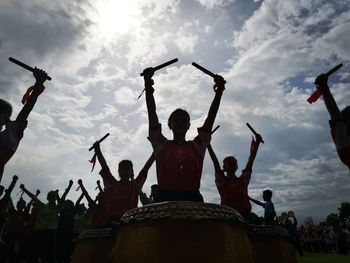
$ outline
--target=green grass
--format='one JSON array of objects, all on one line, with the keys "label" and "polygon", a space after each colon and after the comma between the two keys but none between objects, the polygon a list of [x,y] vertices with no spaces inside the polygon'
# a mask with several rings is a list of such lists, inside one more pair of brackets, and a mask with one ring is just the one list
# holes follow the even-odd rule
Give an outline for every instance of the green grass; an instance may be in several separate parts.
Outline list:
[{"label": "green grass", "polygon": [[298,263],[343,263],[350,263],[350,255],[329,254],[306,254],[306,255],[298,257]]}]

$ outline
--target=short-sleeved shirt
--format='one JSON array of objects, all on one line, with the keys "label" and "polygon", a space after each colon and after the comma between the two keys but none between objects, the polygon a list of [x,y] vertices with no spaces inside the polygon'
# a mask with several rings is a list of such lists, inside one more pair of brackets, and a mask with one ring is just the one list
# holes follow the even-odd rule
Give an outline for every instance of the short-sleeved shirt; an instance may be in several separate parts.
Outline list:
[{"label": "short-sleeved shirt", "polygon": [[36,224],[35,229],[38,230],[53,230],[57,229],[58,225],[58,214],[59,210],[57,206],[50,206],[39,201],[36,201],[35,204],[36,205],[38,210],[36,218]]},{"label": "short-sleeved shirt", "polygon": [[25,129],[27,125],[27,121],[14,121],[7,124],[6,123],[6,128],[2,131],[0,133],[0,179],[3,172],[3,170],[5,165],[11,158],[14,154],[17,149],[21,139],[22,139],[24,130]]},{"label": "short-sleeved shirt", "polygon": [[251,211],[251,205],[249,201],[248,192],[248,185],[250,181],[252,171],[243,170],[241,176],[237,178],[229,178],[225,176],[223,171],[216,172],[215,177],[216,177],[215,181],[221,198],[221,205],[225,205],[230,207],[234,209],[241,214],[244,215]]},{"label": "short-sleeved shirt", "polygon": [[270,200],[269,202],[263,203],[262,204],[262,205],[264,209],[264,221],[266,225],[273,225],[275,222],[275,218],[276,214],[275,210],[274,205]]},{"label": "short-sleeved shirt", "polygon": [[329,123],[331,130],[331,135],[335,144],[338,155],[342,162],[350,168],[350,136],[348,128],[345,122],[344,121],[340,121],[330,120]]},{"label": "short-sleeved shirt", "polygon": [[106,213],[107,217],[112,218],[118,218],[122,216],[126,212],[132,209],[137,207],[139,190],[141,190],[146,178],[145,176],[137,176],[135,180],[131,181],[128,185],[124,185],[119,181],[117,181],[111,173],[109,168],[101,169],[100,173],[103,179],[105,187],[105,191]]},{"label": "short-sleeved shirt", "polygon": [[198,129],[198,135],[193,140],[185,142],[184,144],[177,144],[165,138],[161,132],[161,127],[160,123],[156,129],[150,130],[149,135],[149,139],[152,145],[155,156],[156,162],[157,179],[160,190],[171,191],[198,191],[200,187],[200,183],[202,172],[205,151],[210,142],[211,134]]}]

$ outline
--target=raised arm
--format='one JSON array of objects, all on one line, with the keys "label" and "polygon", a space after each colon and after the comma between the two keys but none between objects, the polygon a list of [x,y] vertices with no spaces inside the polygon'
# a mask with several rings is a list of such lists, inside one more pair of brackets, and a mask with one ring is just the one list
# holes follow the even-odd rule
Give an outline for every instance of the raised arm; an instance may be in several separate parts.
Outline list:
[{"label": "raised arm", "polygon": [[139,173],[136,179],[137,184],[139,192],[140,191],[141,191],[143,185],[146,179],[147,179],[148,173],[149,170],[155,160],[155,157],[153,153],[152,153],[148,160],[146,162],[144,166]]},{"label": "raised arm", "polygon": [[89,204],[89,206],[90,206],[95,203],[90,196],[87,191],[83,184],[81,178],[80,180],[79,178],[78,183],[81,189],[83,194],[87,200]]},{"label": "raised arm", "polygon": [[58,202],[58,206],[61,207],[62,207],[63,204],[67,195],[71,188],[73,184],[73,182],[74,181],[70,180],[68,186],[65,190],[63,194],[59,200]]},{"label": "raised arm", "polygon": [[214,166],[215,172],[220,172],[221,170],[221,168],[219,162],[215,153],[210,143],[208,147],[208,149],[207,147],[210,156],[213,162]]},{"label": "raised arm", "polygon": [[5,191],[5,194],[3,198],[9,198],[17,182],[18,178],[18,176],[16,175],[14,175],[11,182],[9,186]]},{"label": "raised arm", "polygon": [[75,204],[75,208],[79,208],[77,207],[81,204],[80,203],[84,196],[84,193],[81,193],[81,194],[77,200]]},{"label": "raised arm", "polygon": [[[34,202],[34,199],[31,198],[31,199],[28,203],[25,209],[25,213],[29,213],[31,207]],[[40,193],[40,192],[39,188],[36,192],[35,197],[37,198]]]},{"label": "raised arm", "polygon": [[148,114],[149,124],[149,129],[151,130],[156,128],[159,124],[158,116],[157,115],[156,110],[156,106],[153,93],[154,93],[154,87],[153,89],[154,82],[152,78],[154,71],[152,68],[148,68],[144,70],[144,81],[146,96],[146,102]]},{"label": "raised arm", "polygon": [[31,94],[20,112],[17,117],[16,120],[22,121],[27,120],[27,119],[35,104],[39,95],[43,92],[45,88],[43,85],[47,77],[47,73],[41,69],[35,68],[33,74],[36,80],[35,85],[31,88],[33,89]]},{"label": "raised arm", "polygon": [[33,202],[38,202],[42,203],[41,202],[37,197],[36,195],[32,193],[28,190],[25,188],[24,184],[21,184],[20,187],[21,190],[26,194],[33,200],[35,201]]},{"label": "raised arm", "polygon": [[328,77],[326,74],[322,74],[316,78],[315,83],[317,87],[321,92],[323,96],[326,107],[329,113],[332,120],[340,120],[341,118],[341,114],[339,109],[329,89],[328,84]]},{"label": "raised arm", "polygon": [[202,127],[203,130],[209,132],[211,131],[217,114],[223,92],[225,89],[225,81],[222,76],[218,75],[214,78],[215,85],[214,86],[215,96],[213,100],[209,109],[208,115]]},{"label": "raised arm", "polygon": [[248,159],[245,169],[247,171],[251,171],[252,169],[255,158],[260,144],[262,140],[262,138],[260,134],[257,134],[256,137],[255,143]]},{"label": "raised arm", "polygon": [[257,200],[250,197],[249,196],[249,200],[255,203],[256,204],[262,206],[263,208],[265,204]]},{"label": "raised arm", "polygon": [[100,148],[100,144],[97,140],[97,142],[95,142],[93,146],[99,162],[103,170],[109,169],[106,161],[104,157]]}]

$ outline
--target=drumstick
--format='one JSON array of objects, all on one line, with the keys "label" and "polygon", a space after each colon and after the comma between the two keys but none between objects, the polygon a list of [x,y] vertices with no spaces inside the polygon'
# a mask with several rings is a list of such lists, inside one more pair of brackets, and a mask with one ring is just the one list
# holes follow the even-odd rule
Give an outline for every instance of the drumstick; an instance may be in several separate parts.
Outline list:
[{"label": "drumstick", "polygon": [[328,76],[329,76],[338,70],[344,65],[342,64],[340,64],[336,66],[326,73],[324,74]]},{"label": "drumstick", "polygon": [[[178,61],[178,58],[176,58],[174,59],[169,61],[157,66],[152,68],[154,70],[152,71],[156,71],[162,68],[174,63]],[[144,76],[144,72],[143,72],[139,74],[141,75],[139,76]]]},{"label": "drumstick", "polygon": [[[192,62],[192,65],[200,70],[205,73],[214,78],[214,80],[216,79],[218,75],[217,75],[213,73],[207,69],[194,62]],[[224,81],[224,85],[226,83],[225,79]]]},{"label": "drumstick", "polygon": [[[110,134],[111,133],[107,133],[106,135],[101,138],[98,142],[99,143],[100,143],[107,138]],[[91,146],[89,149],[90,152],[93,148],[94,150],[94,146]]]},{"label": "drumstick", "polygon": [[221,126],[220,125],[216,125],[218,126],[213,130],[211,131],[211,135],[217,130],[219,130],[217,129]]},{"label": "drumstick", "polygon": [[[30,66],[25,64],[22,62],[11,57],[9,57],[9,60],[14,63],[28,70],[29,71],[33,72],[36,70]],[[50,81],[51,79],[51,77],[47,76],[46,79]]]},{"label": "drumstick", "polygon": [[[252,131],[255,136],[259,135],[258,134],[248,122],[246,124],[251,131]],[[261,142],[264,143],[263,139],[261,137]]]}]

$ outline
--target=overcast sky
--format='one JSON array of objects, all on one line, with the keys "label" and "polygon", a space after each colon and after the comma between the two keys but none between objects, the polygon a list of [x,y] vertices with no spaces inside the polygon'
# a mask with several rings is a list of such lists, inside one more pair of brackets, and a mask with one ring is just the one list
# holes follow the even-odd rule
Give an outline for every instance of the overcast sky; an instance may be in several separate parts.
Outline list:
[{"label": "overcast sky", "polygon": [[[144,96],[136,100],[143,88],[143,79],[138,75],[146,67],[158,65],[174,58],[180,59],[177,63],[156,72],[154,77],[157,111],[165,135],[171,139],[171,134],[166,124],[169,114],[177,107],[185,108],[191,114],[191,127],[186,139],[192,139],[204,121],[213,97],[213,79],[192,66],[193,61],[224,77],[227,83],[215,125],[221,126],[211,140],[220,161],[229,154],[237,157],[240,171],[244,168],[247,161],[252,134],[244,123],[249,122],[262,136],[265,142],[260,148],[253,169],[249,192],[252,197],[262,200],[262,190],[268,188],[274,191],[273,199],[278,214],[293,209],[298,216],[324,217],[337,210],[341,202],[350,201],[350,172],[338,159],[328,126],[329,116],[322,99],[311,105],[305,101],[315,88],[313,84],[315,77],[342,62],[345,66],[329,79],[331,90],[340,108],[349,105],[350,91],[349,79],[350,44],[350,1],[302,0],[118,0],[42,1],[0,0],[0,97],[10,102],[14,108],[13,119],[22,107],[20,101],[27,88],[35,82],[31,73],[8,61],[8,57],[14,57],[30,65],[45,69],[52,78],[30,116],[28,127],[16,154],[6,166],[2,184],[7,186],[15,173],[30,191],[41,190],[40,198],[44,200],[49,189],[60,189],[61,194],[71,178],[75,183],[68,197],[75,201],[80,192],[76,192],[77,180],[81,178],[92,195],[98,193],[94,189],[99,178],[99,164],[91,174],[89,147],[93,142],[107,133],[112,134],[100,145],[111,170],[117,178],[117,163],[123,159],[132,159],[136,175],[153,150],[147,139],[148,122]],[[204,163],[201,190],[206,202],[219,203],[220,199],[214,180],[214,168],[207,153]],[[150,193],[150,186],[157,181],[153,166],[144,187],[146,193]],[[254,212],[263,215],[263,209],[252,204]],[[13,191],[14,200],[18,199],[19,188]]]}]

